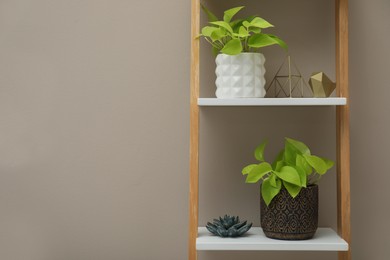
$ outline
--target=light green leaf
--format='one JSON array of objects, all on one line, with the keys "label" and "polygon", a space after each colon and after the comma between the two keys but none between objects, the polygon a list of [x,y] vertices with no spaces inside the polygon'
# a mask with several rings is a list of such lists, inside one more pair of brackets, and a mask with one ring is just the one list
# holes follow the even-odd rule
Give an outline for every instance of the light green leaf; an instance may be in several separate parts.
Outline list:
[{"label": "light green leaf", "polygon": [[306,160],[303,156],[298,154],[296,157],[296,166],[299,166],[300,167],[305,171],[306,175],[310,175],[312,172],[312,167],[308,164]]},{"label": "light green leaf", "polygon": [[[281,187],[281,185],[279,185],[279,187],[275,187],[271,185],[269,178],[268,178],[264,180],[261,186],[261,191],[262,197],[266,204],[268,206],[274,197],[278,194],[279,194]],[[281,182],[279,183],[281,184]]]},{"label": "light green leaf", "polygon": [[268,142],[266,139],[265,141],[264,141],[258,146],[257,147],[254,152],[254,157],[259,161],[265,161],[264,156],[264,151],[266,146]]},{"label": "light green leaf", "polygon": [[274,171],[275,174],[281,179],[292,184],[294,184],[298,186],[302,186],[301,185],[300,177],[298,173],[293,167],[289,166],[283,166],[279,172]]},{"label": "light green leaf", "polygon": [[296,163],[296,159],[298,150],[293,147],[290,143],[286,142],[285,141],[284,155],[284,159],[288,164],[293,165]]},{"label": "light green leaf", "polygon": [[246,183],[255,183],[265,176],[267,174],[272,171],[271,165],[268,163],[266,161],[255,166],[248,174],[246,179]]},{"label": "light green leaf", "polygon": [[249,173],[252,169],[258,165],[259,164],[251,164],[247,166],[242,169],[242,174],[244,175],[249,174]]},{"label": "light green leaf", "polygon": [[286,165],[284,161],[280,161],[276,162],[274,169],[273,167],[274,170],[279,172],[283,166],[287,166]]},{"label": "light green leaf", "polygon": [[223,20],[228,23],[230,22],[234,15],[236,15],[240,10],[244,8],[244,6],[239,6],[241,7],[237,7],[229,9],[224,12],[224,16]]},{"label": "light green leaf", "polygon": [[267,21],[262,18],[258,17],[256,17],[250,22],[250,26],[251,26],[264,29],[264,28],[275,27]]},{"label": "light green leaf", "polygon": [[250,37],[248,41],[248,45],[249,47],[258,48],[264,47],[272,45],[277,44],[277,43],[274,39],[269,36],[265,34],[261,34],[261,33],[259,34],[254,34]]},{"label": "light green leaf", "polygon": [[285,138],[287,143],[291,144],[294,148],[300,152],[300,154],[306,154],[310,155],[310,151],[308,147],[302,142],[289,138]]},{"label": "light green leaf", "polygon": [[229,24],[232,28],[234,32],[238,32],[239,28],[240,27],[242,26],[242,22],[245,20],[242,19],[237,19],[235,20],[230,22]]},{"label": "light green leaf", "polygon": [[202,28],[201,32],[203,36],[207,37],[211,37],[211,35],[214,31],[219,30],[219,28],[210,26],[206,26]]},{"label": "light green leaf", "polygon": [[252,32],[256,34],[260,34],[261,33],[261,29],[259,28],[253,27],[249,27],[248,31],[249,29],[249,32]]},{"label": "light green leaf", "polygon": [[205,12],[208,17],[208,21],[211,22],[217,21],[218,19],[213,13],[202,4],[201,3],[201,7],[204,12]]},{"label": "light green leaf", "polygon": [[278,37],[274,35],[268,34],[266,34],[275,40],[279,46],[280,46],[287,51],[288,49],[288,45],[282,40]]},{"label": "light green leaf", "polygon": [[249,21],[245,21],[241,24],[247,28],[249,28],[251,25]]},{"label": "light green leaf", "polygon": [[272,166],[273,169],[276,170],[276,167],[279,161],[282,161],[284,158],[284,149],[282,149],[278,154],[276,157],[277,158],[273,161]]},{"label": "light green leaf", "polygon": [[233,30],[229,24],[230,23],[227,23],[223,21],[216,21],[214,22],[210,22],[210,24],[216,25],[221,27],[225,29],[232,34],[233,32]]},{"label": "light green leaf", "polygon": [[306,187],[307,185],[307,176],[305,171],[302,167],[298,166],[294,166],[294,167],[299,175],[301,184],[301,187]]},{"label": "light green leaf", "polygon": [[327,170],[331,169],[334,165],[334,161],[321,157],[320,158],[325,162],[327,166]]},{"label": "light green leaf", "polygon": [[223,38],[227,36],[226,30],[225,30],[221,28],[218,28],[212,32],[210,36],[213,42],[214,42]]},{"label": "light green leaf", "polygon": [[217,56],[219,54],[220,50],[220,49],[214,46],[212,48],[212,52],[214,56]]},{"label": "light green leaf", "polygon": [[240,37],[246,37],[250,36],[250,35],[247,30],[246,30],[244,26],[242,26],[239,28],[239,32],[238,33]]},{"label": "light green leaf", "polygon": [[306,160],[310,166],[314,168],[314,169],[318,174],[322,175],[326,173],[328,169],[328,166],[326,162],[321,158],[317,156],[311,155],[303,155]]},{"label": "light green leaf", "polygon": [[281,181],[273,172],[268,179],[269,179],[270,183],[273,187],[278,188],[280,189],[281,185]]},{"label": "light green leaf", "polygon": [[296,158],[298,154],[304,155],[302,154],[309,154],[310,156],[310,151],[308,147],[303,143],[299,141],[289,138],[285,138],[285,160],[291,165],[295,165],[296,163]]},{"label": "light green leaf", "polygon": [[233,39],[229,41],[221,50],[222,53],[230,55],[236,55],[242,52],[242,45],[240,40],[238,39]]},{"label": "light green leaf", "polygon": [[283,184],[284,186],[292,197],[295,198],[299,193],[302,187],[292,184],[288,182],[283,181]]}]

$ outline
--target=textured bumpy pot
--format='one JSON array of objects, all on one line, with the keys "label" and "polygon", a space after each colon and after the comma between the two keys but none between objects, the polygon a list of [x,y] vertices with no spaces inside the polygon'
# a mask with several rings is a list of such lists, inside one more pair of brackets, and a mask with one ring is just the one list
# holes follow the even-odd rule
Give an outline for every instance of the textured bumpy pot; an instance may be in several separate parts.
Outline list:
[{"label": "textured bumpy pot", "polygon": [[264,65],[265,59],[264,55],[260,53],[242,53],[237,55],[233,55],[219,54],[216,58],[216,77],[217,75],[216,84],[217,88],[216,93],[217,98],[247,98],[264,97],[266,93],[264,86],[266,82],[264,77],[265,71]]},{"label": "textured bumpy pot", "polygon": [[313,185],[306,188],[303,188],[296,198],[291,197],[285,188],[282,188],[280,193],[273,199],[268,207],[266,205],[263,199],[261,197],[261,226],[266,236],[270,238],[285,240],[300,240],[309,239],[313,237],[318,227],[318,185]]}]

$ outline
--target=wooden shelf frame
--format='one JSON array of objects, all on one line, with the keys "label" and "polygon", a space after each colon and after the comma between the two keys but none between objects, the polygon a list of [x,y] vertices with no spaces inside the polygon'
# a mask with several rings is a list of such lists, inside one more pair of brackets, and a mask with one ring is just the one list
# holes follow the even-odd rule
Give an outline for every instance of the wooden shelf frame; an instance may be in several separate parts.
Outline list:
[{"label": "wooden shelf frame", "polygon": [[[351,260],[351,253],[350,244],[351,240],[350,219],[350,124],[349,113],[350,109],[349,94],[348,53],[348,0],[335,0],[336,36],[336,89],[338,97],[346,98],[348,104],[336,107],[336,131],[337,153],[337,212],[338,234],[348,243],[349,247],[348,251],[339,251],[338,260]],[[198,104],[199,92],[199,65],[200,61],[199,52],[200,47],[199,41],[196,37],[200,30],[200,0],[191,0],[191,62],[190,85],[190,171],[189,198],[189,223],[188,260],[197,260],[197,255],[196,242],[198,234],[199,180],[199,108]]]}]

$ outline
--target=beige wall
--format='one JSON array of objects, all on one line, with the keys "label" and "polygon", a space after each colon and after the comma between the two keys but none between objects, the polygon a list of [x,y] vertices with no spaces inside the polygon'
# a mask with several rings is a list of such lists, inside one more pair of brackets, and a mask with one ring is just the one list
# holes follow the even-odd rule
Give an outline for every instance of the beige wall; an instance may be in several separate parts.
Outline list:
[{"label": "beige wall", "polygon": [[[150,260],[154,259],[183,260],[187,255],[188,180],[190,0],[158,1],[84,0],[2,0],[0,4],[0,260]],[[384,170],[390,145],[387,97],[390,93],[387,82],[390,61],[387,49],[390,5],[386,0],[350,0],[351,78],[352,205],[353,251],[354,260],[386,260],[390,254],[387,235],[390,231],[388,204],[389,192],[386,185],[390,178]],[[270,147],[269,156],[275,153],[282,137],[289,136],[304,140],[318,153],[335,159],[334,108],[205,108],[201,108],[200,225],[216,216],[227,213],[240,215],[258,225],[258,187],[246,185],[239,173],[241,166],[251,161],[252,148],[266,136],[275,147]],[[278,26],[274,31],[286,40],[305,78],[313,71],[322,70],[334,79],[333,0],[269,1],[263,0],[259,10],[258,1],[242,1],[250,11],[255,10]],[[260,259],[338,259],[335,253],[204,252],[199,254],[201,260]],[[335,171],[331,171],[321,184],[320,225],[336,227]],[[206,45],[202,45],[201,96],[211,96],[214,90],[213,60]],[[266,49],[268,81],[283,58],[283,53],[276,48]],[[219,9],[215,1],[208,0],[208,5],[216,11],[235,4],[227,0]]]}]

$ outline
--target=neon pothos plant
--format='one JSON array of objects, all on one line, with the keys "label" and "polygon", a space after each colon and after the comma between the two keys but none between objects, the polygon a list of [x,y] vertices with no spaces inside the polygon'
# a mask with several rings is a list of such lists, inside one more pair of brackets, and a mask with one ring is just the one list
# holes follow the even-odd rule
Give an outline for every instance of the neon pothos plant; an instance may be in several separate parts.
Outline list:
[{"label": "neon pothos plant", "polygon": [[267,206],[269,205],[272,200],[280,191],[284,186],[289,194],[294,198],[298,195],[302,188],[315,184],[320,180],[321,176],[325,174],[334,165],[333,161],[313,155],[311,153],[308,147],[302,142],[289,138],[285,138],[285,144],[284,148],[277,156],[272,165],[264,160],[264,152],[267,142],[266,140],[258,146],[254,152],[254,156],[260,162],[257,164],[250,164],[242,169],[242,174],[247,175],[246,179],[246,183],[251,183],[262,182],[261,189],[261,194]]},{"label": "neon pothos plant", "polygon": [[235,55],[244,52],[254,52],[260,48],[276,44],[287,50],[287,44],[277,36],[270,34],[266,34],[261,31],[264,29],[269,28],[274,26],[262,18],[257,16],[249,16],[248,18],[232,20],[233,18],[244,6],[236,7],[225,11],[224,14],[223,20],[219,20],[212,12],[202,5],[203,11],[207,14],[209,21],[209,25],[202,28],[201,31],[200,37],[203,37],[212,45],[214,54],[222,53],[230,55]]}]

